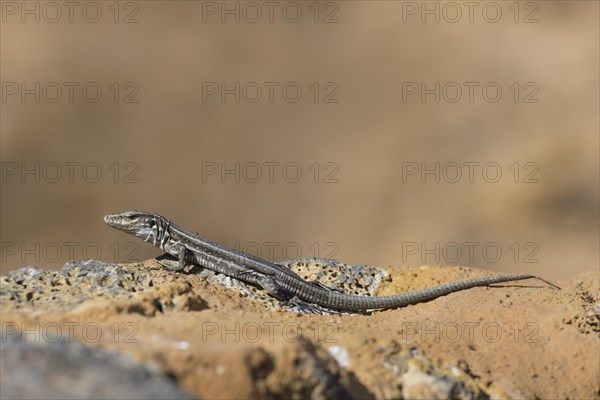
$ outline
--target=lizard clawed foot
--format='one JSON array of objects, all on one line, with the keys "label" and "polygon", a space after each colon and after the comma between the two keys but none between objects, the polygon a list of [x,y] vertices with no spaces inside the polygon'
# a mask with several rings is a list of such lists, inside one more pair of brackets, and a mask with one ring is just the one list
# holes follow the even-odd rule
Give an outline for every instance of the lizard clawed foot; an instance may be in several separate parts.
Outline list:
[{"label": "lizard clawed foot", "polygon": [[[164,254],[154,259],[158,262],[157,263],[166,269],[170,271],[177,272],[181,272],[184,268],[181,267],[178,261],[178,259],[168,254]],[[170,262],[168,263],[162,262],[162,260],[167,260]],[[176,262],[175,266],[171,263]]]}]

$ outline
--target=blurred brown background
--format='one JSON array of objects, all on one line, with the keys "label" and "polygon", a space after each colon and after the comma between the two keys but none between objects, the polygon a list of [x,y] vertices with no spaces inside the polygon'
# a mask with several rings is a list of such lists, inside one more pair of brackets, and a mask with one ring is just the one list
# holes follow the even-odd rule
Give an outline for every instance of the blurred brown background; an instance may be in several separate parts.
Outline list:
[{"label": "blurred brown background", "polygon": [[[30,264],[55,269],[70,259],[98,258],[109,262],[142,260],[160,254],[160,250],[104,226],[102,215],[125,208],[155,211],[209,238],[274,260],[314,255],[376,265],[466,265],[506,272],[524,271],[559,280],[599,266],[599,7],[596,1],[499,2],[208,2],[195,1],[75,2],[69,7],[60,2],[3,1],[0,40],[2,190],[1,195],[2,273]],[[419,174],[425,169],[434,169],[438,162],[440,176]]]}]

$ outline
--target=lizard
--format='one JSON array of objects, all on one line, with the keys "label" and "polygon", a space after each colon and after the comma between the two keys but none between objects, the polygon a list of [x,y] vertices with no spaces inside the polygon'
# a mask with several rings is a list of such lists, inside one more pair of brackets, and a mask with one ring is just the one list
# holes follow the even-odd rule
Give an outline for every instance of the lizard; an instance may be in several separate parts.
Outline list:
[{"label": "lizard", "polygon": [[363,312],[396,308],[427,301],[452,293],[475,287],[486,286],[493,284],[531,279],[537,279],[555,288],[561,289],[552,283],[536,275],[526,274],[501,275],[475,278],[449,283],[406,293],[384,296],[367,296],[349,295],[315,282],[306,281],[282,264],[275,263],[241,251],[231,249],[206,239],[195,232],[187,231],[161,215],[149,212],[129,210],[106,215],[103,220],[107,225],[140,238],[159,248],[179,261],[176,266],[162,265],[172,271],[182,271],[189,262],[261,288],[274,297],[289,304],[305,306],[315,312]]}]

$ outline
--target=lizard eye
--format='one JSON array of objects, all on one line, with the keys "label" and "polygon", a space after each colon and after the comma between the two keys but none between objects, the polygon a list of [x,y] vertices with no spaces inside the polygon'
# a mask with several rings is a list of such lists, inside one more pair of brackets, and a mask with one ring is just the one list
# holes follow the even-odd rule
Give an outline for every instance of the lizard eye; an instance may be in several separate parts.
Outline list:
[{"label": "lizard eye", "polygon": [[126,215],[126,218],[130,221],[134,221],[138,219],[139,218],[137,214],[130,214]]}]

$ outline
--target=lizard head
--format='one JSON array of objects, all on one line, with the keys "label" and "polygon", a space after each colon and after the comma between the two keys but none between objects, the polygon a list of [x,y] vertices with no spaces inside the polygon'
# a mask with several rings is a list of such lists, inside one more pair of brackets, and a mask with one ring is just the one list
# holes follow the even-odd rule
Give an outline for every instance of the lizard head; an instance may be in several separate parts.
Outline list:
[{"label": "lizard head", "polygon": [[129,210],[106,215],[103,221],[108,225],[114,228],[141,238],[155,245],[161,242],[168,223],[165,218],[157,214],[141,211]]}]

